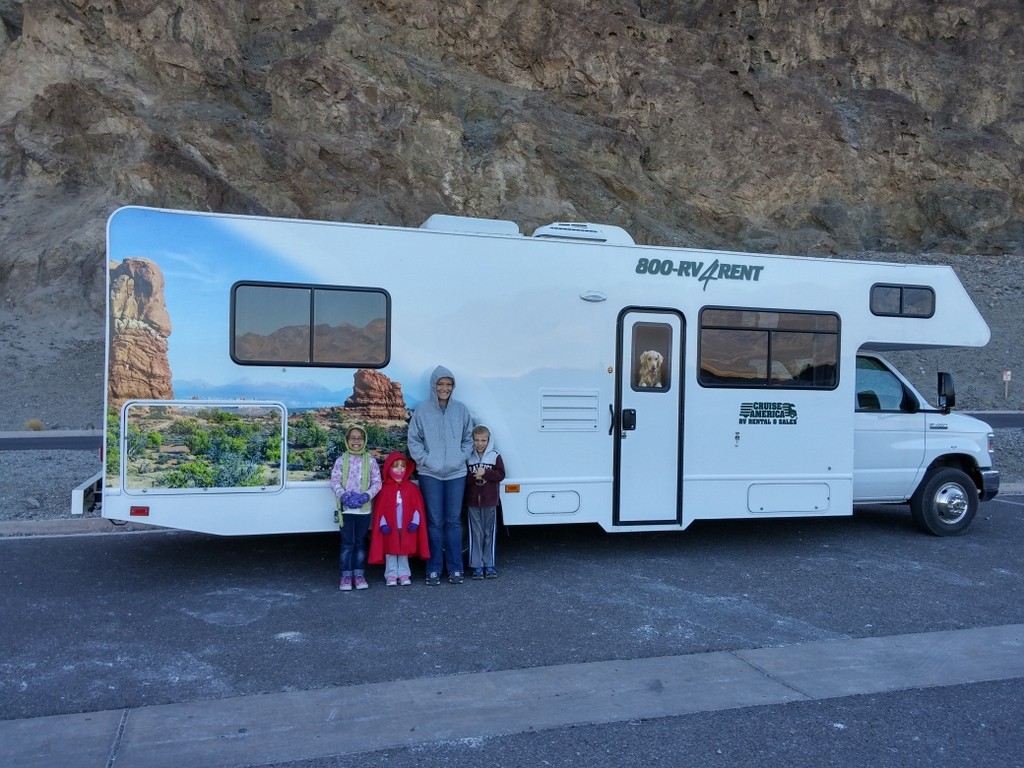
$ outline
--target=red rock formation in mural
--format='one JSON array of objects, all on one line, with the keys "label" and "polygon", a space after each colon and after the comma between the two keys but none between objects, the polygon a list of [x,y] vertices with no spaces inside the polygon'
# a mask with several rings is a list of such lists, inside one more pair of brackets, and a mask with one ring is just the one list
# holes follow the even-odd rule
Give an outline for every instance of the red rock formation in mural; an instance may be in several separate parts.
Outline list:
[{"label": "red rock formation in mural", "polygon": [[344,403],[344,408],[353,414],[365,419],[394,420],[405,420],[408,416],[400,382],[392,382],[386,375],[377,371],[365,369],[360,369],[354,374],[353,393]]},{"label": "red rock formation in mural", "polygon": [[111,328],[109,358],[109,404],[116,407],[131,399],[173,399],[171,372],[167,356],[168,338],[172,331],[171,322],[164,298],[164,279],[161,269],[153,262],[144,258],[128,258],[119,264],[111,265],[109,307]]}]

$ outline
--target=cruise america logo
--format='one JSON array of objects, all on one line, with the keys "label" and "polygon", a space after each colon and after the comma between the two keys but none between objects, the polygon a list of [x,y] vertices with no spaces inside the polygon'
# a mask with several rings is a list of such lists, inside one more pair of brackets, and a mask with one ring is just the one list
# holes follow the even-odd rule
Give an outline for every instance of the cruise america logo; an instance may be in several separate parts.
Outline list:
[{"label": "cruise america logo", "polygon": [[753,425],[757,424],[770,425],[797,425],[797,411],[794,403],[778,402],[747,402],[741,404],[739,414],[739,425]]}]

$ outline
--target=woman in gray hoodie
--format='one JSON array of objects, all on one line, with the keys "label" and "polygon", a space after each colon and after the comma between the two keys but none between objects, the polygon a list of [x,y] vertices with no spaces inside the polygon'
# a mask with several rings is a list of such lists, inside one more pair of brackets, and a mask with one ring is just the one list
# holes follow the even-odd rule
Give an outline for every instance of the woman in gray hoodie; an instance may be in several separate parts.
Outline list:
[{"label": "woman in gray hoodie", "polygon": [[442,572],[447,568],[450,584],[463,584],[461,512],[467,472],[466,457],[473,445],[471,416],[465,404],[452,398],[455,382],[453,373],[444,366],[438,366],[430,376],[430,396],[416,407],[409,425],[408,446],[410,456],[416,462],[420,486],[427,512],[430,558],[428,562],[426,584],[439,585]]}]

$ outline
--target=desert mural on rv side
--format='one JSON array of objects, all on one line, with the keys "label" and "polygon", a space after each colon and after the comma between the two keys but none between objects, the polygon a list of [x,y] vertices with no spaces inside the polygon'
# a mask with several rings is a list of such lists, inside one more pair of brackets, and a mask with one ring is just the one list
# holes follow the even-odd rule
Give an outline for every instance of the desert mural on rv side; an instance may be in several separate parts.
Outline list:
[{"label": "desert mural on rv side", "polygon": [[[353,371],[352,392],[340,405],[302,408],[302,402],[287,403],[287,447],[283,445],[286,411],[283,406],[252,401],[277,401],[276,392],[262,396],[258,384],[249,386],[245,400],[182,391],[176,401],[169,350],[173,344],[171,314],[164,293],[164,273],[153,259],[134,257],[110,264],[109,373],[106,458],[108,484],[116,485],[119,471],[120,411],[125,404],[125,489],[148,493],[162,489],[263,488],[282,485],[286,477],[291,481],[328,479],[333,462],[343,449],[343,436],[348,427],[358,423],[366,429],[369,450],[381,460],[391,450],[405,450],[409,411],[400,385],[378,371],[362,368]],[[378,319],[361,328],[350,325],[317,329],[323,345],[372,346],[386,330]],[[287,341],[298,329],[279,328],[266,335],[247,333],[242,340],[248,353],[259,358]]]}]

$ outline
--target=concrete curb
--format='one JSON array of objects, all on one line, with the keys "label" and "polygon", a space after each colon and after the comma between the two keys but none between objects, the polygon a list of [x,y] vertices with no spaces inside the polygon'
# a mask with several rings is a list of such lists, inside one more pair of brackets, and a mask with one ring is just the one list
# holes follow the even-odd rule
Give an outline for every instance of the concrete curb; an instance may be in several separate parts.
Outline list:
[{"label": "concrete curb", "polygon": [[675,656],[592,662],[395,681],[41,717],[0,722],[0,764],[44,768],[55,765],[115,765],[127,768],[178,768],[183,765],[234,767],[312,761],[433,743],[683,715],[935,687],[1018,679],[1024,676],[1024,624],[889,636],[841,639],[784,646]]}]

